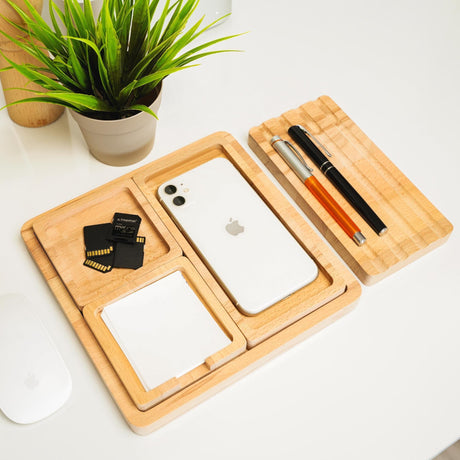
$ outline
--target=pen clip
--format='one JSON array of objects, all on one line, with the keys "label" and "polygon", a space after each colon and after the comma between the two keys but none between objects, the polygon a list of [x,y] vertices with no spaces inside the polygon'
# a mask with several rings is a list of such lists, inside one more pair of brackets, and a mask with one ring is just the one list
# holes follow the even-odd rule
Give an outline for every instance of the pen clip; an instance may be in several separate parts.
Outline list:
[{"label": "pen clip", "polygon": [[286,140],[281,139],[293,152],[302,164],[306,167],[309,172],[313,172],[313,169],[309,167],[302,156],[294,146],[293,144]]},{"label": "pen clip", "polygon": [[297,125],[306,135],[314,140],[323,150],[329,157],[332,157],[333,156],[323,144],[311,133],[305,128],[301,125]]}]

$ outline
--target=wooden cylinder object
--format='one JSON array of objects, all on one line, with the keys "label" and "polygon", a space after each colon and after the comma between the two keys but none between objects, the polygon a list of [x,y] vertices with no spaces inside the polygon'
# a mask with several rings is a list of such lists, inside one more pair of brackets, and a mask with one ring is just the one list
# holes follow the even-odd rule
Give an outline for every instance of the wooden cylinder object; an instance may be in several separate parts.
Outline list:
[{"label": "wooden cylinder object", "polygon": [[[64,108],[60,106],[51,104],[35,102],[28,102],[8,107],[8,113],[11,119],[16,123],[22,126],[29,127],[39,127],[47,125],[53,122],[60,117],[63,112]],[[4,72],[0,72],[0,78],[5,97],[6,103],[9,104],[15,101],[33,96],[33,93],[20,89],[11,89],[14,88],[24,88],[45,91],[43,88],[31,82],[16,70],[12,69]],[[15,44],[2,35],[0,35],[0,49],[4,55],[16,63],[21,64],[29,63],[36,65],[41,65],[38,61]],[[18,15],[6,0],[0,0],[0,14],[20,25],[24,26],[23,22]],[[24,34],[10,24],[0,16],[0,29],[19,40],[26,38]],[[41,11],[42,5],[42,0],[32,0],[31,2],[37,11]],[[11,65],[0,54],[0,69]],[[22,0],[15,0],[16,4],[25,11],[27,11],[25,4]]]}]

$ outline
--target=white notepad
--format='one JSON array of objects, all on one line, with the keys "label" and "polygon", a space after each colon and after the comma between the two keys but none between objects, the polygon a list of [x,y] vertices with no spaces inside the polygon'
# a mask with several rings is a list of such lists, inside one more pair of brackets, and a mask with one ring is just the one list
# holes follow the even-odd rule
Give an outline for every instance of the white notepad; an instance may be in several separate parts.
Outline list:
[{"label": "white notepad", "polygon": [[162,279],[104,308],[101,317],[111,332],[134,369],[146,391],[150,390],[172,378],[181,376],[202,363],[210,356],[230,344],[230,340],[218,325],[187,283],[181,272],[176,271]]}]

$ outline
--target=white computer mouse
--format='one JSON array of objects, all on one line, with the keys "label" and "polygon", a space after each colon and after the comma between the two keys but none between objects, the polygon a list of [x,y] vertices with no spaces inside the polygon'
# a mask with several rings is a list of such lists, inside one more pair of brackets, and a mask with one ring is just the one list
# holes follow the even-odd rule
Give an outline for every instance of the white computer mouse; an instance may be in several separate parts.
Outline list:
[{"label": "white computer mouse", "polygon": [[23,295],[15,294],[0,295],[0,408],[7,417],[16,423],[23,424],[33,423],[43,419],[58,410],[69,398],[72,386],[70,374],[62,358],[40,320],[34,312],[30,303]]}]

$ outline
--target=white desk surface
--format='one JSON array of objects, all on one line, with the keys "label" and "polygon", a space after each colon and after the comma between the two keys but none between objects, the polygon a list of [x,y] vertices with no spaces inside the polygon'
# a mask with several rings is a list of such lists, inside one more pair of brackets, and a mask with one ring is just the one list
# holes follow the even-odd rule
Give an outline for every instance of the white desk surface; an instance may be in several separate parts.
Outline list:
[{"label": "white desk surface", "polygon": [[[459,188],[460,76],[460,5],[456,0],[379,2],[375,1],[233,0],[234,17],[208,33],[209,37],[250,30],[248,34],[226,45],[246,52],[209,57],[202,65],[166,79],[155,146],[147,159],[137,166],[115,169],[92,159],[75,124],[66,113],[58,122],[41,129],[26,129],[12,124],[5,111],[0,112],[0,162],[1,240],[0,293],[22,291],[36,304],[37,310],[71,371],[74,389],[69,402],[58,413],[35,425],[16,426],[0,414],[0,458],[5,459],[199,459],[301,459],[402,460],[431,458],[460,437],[460,303],[458,299],[460,245],[458,230],[460,223]],[[448,243],[372,287],[365,287],[356,310],[149,436],[141,438],[130,431],[21,240],[20,228],[27,219],[219,129],[230,132],[247,149],[248,129],[323,94],[329,94],[456,227]]]}]

